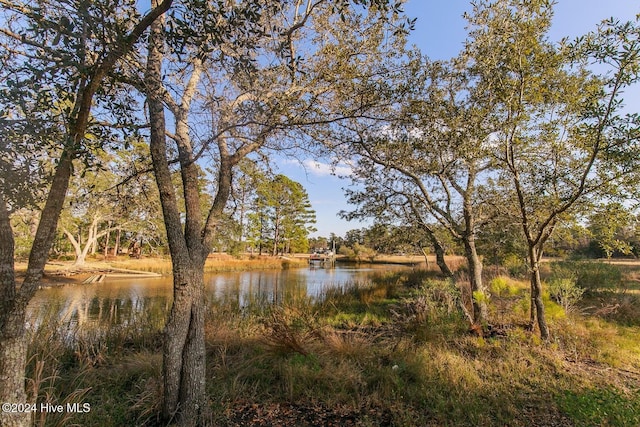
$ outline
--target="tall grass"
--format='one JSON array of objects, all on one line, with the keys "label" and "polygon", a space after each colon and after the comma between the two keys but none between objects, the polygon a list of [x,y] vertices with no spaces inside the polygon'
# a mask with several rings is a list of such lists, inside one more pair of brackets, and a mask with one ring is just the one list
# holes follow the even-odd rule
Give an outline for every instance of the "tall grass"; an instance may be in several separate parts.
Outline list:
[{"label": "tall grass", "polygon": [[[279,306],[242,308],[214,301],[209,307],[206,322],[208,416],[205,425],[251,425],[251,420],[259,420],[264,425],[354,425],[429,426],[634,425],[640,416],[636,398],[640,388],[640,349],[637,345],[638,326],[622,327],[602,317],[574,315],[550,317],[553,336],[550,342],[541,342],[536,335],[516,325],[527,311],[527,283],[503,277],[491,280],[491,320],[505,326],[501,334],[490,337],[472,336],[460,308],[461,286],[428,273],[404,272],[379,275],[368,282],[352,283],[341,288],[327,289],[320,299],[291,298]],[[31,340],[29,373],[31,393],[41,402],[90,401],[91,414],[67,416],[47,415],[37,425],[157,425],[162,392],[160,325],[144,317],[126,328],[93,331],[65,330],[53,321],[39,325]]]},{"label": "tall grass", "polygon": [[[236,271],[278,269],[282,269],[305,266],[308,263],[306,259],[289,258],[257,257],[246,259],[236,259],[231,257],[227,257],[223,259],[210,258],[206,261],[204,269],[205,273],[231,272]],[[109,263],[114,267],[133,270],[152,272],[167,275],[172,273],[172,265],[170,259],[156,258],[143,258],[141,259],[122,259]]]}]

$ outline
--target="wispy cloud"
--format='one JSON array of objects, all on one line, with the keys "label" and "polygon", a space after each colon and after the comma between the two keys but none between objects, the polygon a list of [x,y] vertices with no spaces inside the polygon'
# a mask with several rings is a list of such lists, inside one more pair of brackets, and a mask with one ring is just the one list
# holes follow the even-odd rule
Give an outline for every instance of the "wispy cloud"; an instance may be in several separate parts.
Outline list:
[{"label": "wispy cloud", "polygon": [[329,176],[334,175],[343,176],[347,176],[351,175],[352,171],[351,166],[343,162],[341,162],[336,165],[325,163],[310,159],[308,159],[303,162],[304,166],[309,173],[318,176]]}]

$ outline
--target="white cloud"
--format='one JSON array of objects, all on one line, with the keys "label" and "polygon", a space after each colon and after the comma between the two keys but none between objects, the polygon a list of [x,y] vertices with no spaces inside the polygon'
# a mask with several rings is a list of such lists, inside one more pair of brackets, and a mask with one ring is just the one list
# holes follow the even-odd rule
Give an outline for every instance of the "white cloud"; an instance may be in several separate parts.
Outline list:
[{"label": "white cloud", "polygon": [[303,164],[306,169],[310,174],[322,177],[323,176],[329,176],[333,175],[344,176],[348,176],[352,174],[352,170],[351,166],[346,163],[341,162],[336,165],[325,163],[320,162],[310,159],[308,159],[303,162]]}]

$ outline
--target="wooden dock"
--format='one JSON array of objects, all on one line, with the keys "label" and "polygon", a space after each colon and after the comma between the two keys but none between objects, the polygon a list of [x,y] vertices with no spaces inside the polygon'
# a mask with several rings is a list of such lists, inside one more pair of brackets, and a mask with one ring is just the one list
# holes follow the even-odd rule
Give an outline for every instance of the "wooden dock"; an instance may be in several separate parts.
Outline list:
[{"label": "wooden dock", "polygon": [[335,266],[335,255],[330,253],[331,254],[327,254],[316,253],[309,255],[309,265],[319,265],[323,267],[331,267]]},{"label": "wooden dock", "polygon": [[122,269],[116,268],[110,268],[92,275],[83,281],[84,284],[99,283],[103,282],[107,277],[112,278],[149,278],[162,277],[162,275],[158,273],[149,272],[136,270]]}]

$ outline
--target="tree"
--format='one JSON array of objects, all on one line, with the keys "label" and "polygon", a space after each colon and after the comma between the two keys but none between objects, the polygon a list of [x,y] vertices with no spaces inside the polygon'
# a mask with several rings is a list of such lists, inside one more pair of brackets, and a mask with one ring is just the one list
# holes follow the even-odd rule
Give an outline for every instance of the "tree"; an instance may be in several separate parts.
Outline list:
[{"label": "tree", "polygon": [[271,253],[274,257],[277,253],[306,252],[309,246],[307,238],[310,232],[316,231],[311,224],[315,223],[315,213],[312,209],[306,192],[302,185],[283,175],[277,175],[272,179],[263,181],[258,185],[254,205],[254,210],[250,215],[251,230],[254,230],[253,241],[258,243],[259,248],[268,243],[271,247]]},{"label": "tree", "polygon": [[[91,147],[91,132],[100,132],[100,126],[90,119],[94,105],[109,88],[104,82],[119,60],[130,51],[149,25],[170,7],[172,0],[166,0],[141,18],[134,3],[98,4],[41,1],[36,4],[2,0],[1,4],[5,12],[2,29],[3,61],[0,95],[3,141],[7,148],[6,153],[20,155],[28,145],[40,152],[42,147],[53,146],[56,158],[50,183],[44,192],[46,199],[31,249],[26,275],[21,284],[16,281],[14,265],[14,240],[9,215],[21,204],[20,189],[12,183],[13,173],[1,174],[0,214],[0,400],[4,402],[27,403],[24,378],[26,362],[25,313],[28,303],[38,287],[55,233],[75,160],[83,156]],[[30,426],[30,413],[12,414],[3,411],[0,416],[2,426]],[[29,169],[18,155],[2,165],[17,173]]]},{"label": "tree", "polygon": [[114,177],[106,171],[85,171],[73,174],[67,197],[69,204],[68,208],[64,211],[60,221],[62,231],[69,241],[74,249],[76,258],[74,266],[84,266],[88,252],[95,253],[99,239],[106,236],[110,231],[112,222],[116,219],[118,205],[113,194],[109,194],[107,190],[113,183]]},{"label": "tree", "polygon": [[463,247],[468,267],[473,309],[472,322],[481,326],[487,319],[485,288],[482,279],[482,263],[476,248],[476,236],[483,217],[482,202],[478,186],[490,167],[485,142],[491,132],[481,105],[467,89],[463,61],[464,51],[460,57],[447,63],[429,61],[416,54],[404,67],[404,71],[393,78],[400,82],[397,89],[383,88],[378,92],[391,94],[388,103],[395,106],[389,113],[394,119],[391,123],[375,128],[370,125],[352,136],[352,144],[357,163],[352,176],[355,184],[360,187],[347,192],[350,203],[360,206],[350,217],[391,215],[398,221],[403,221],[420,228],[430,237],[443,273],[450,275],[443,256],[444,251],[435,232],[434,224],[442,225]]},{"label": "tree", "polygon": [[615,251],[627,255],[631,253],[632,247],[629,241],[629,231],[633,229],[632,225],[634,218],[630,211],[626,209],[619,203],[611,203],[598,206],[595,209],[588,217],[588,230],[599,248],[603,251],[606,258],[611,258]]},{"label": "tree", "polygon": [[[258,151],[293,148],[308,145],[290,137],[289,130],[337,120],[352,111],[349,106],[339,105],[329,114],[320,108],[323,97],[330,93],[330,85],[318,78],[320,72],[315,61],[304,62],[299,53],[302,45],[313,46],[309,39],[301,40],[307,25],[313,25],[314,35],[322,34],[316,20],[320,16],[340,14],[347,16],[349,2],[308,1],[256,2],[188,2],[165,23],[158,21],[153,24],[149,39],[146,69],[142,88],[146,96],[150,123],[150,149],[154,172],[159,191],[173,268],[174,300],[164,333],[163,358],[164,396],[162,414],[166,422],[174,421],[183,426],[200,423],[205,406],[204,288],[203,271],[205,262],[225,217],[225,209],[231,193],[233,172],[244,158]],[[212,203],[202,212],[202,192],[199,183],[198,163],[207,160],[215,173],[215,192]],[[180,209],[171,176],[174,166],[179,171],[184,202],[184,214]],[[355,4],[380,6],[377,13],[384,17],[389,12],[385,1],[359,1]],[[206,112],[207,126],[189,126],[199,111]],[[173,118],[174,133],[168,133],[165,115],[168,111]],[[206,129],[206,135],[198,135],[198,129]],[[352,49],[362,48],[362,43],[348,47]],[[166,80],[172,80],[175,86],[166,84]],[[167,145],[167,134],[173,142]]]},{"label": "tree", "polygon": [[[469,80],[480,99],[484,99],[495,127],[491,140],[501,176],[500,184],[506,196],[517,206],[517,213],[527,247],[527,256],[531,285],[531,328],[537,322],[542,338],[547,339],[550,333],[545,317],[540,274],[540,263],[546,244],[556,227],[579,209],[587,197],[596,198],[604,194],[621,191],[621,178],[632,173],[637,166],[638,125],[640,121],[637,115],[620,116],[623,89],[637,81],[640,61],[637,23],[604,22],[597,31],[573,43],[551,44],[546,37],[552,19],[552,3],[544,0],[516,1],[502,0],[491,3],[480,1],[474,3],[474,13],[469,18],[472,30],[469,45]],[[588,69],[594,62],[607,69],[606,74],[596,75]]]}]

